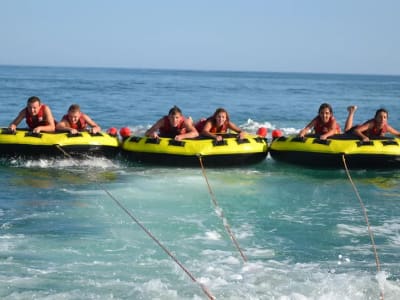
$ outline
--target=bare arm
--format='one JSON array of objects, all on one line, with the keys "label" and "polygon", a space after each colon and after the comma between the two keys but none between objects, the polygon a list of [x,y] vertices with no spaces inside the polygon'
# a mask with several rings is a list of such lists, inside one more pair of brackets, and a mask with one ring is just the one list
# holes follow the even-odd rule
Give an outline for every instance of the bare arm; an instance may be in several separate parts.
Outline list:
[{"label": "bare arm", "polygon": [[46,106],[44,112],[45,119],[49,124],[47,125],[39,126],[33,129],[34,134],[35,133],[38,133],[42,131],[50,132],[54,132],[55,130],[55,123],[54,118],[50,109],[48,106]]},{"label": "bare arm", "polygon": [[161,128],[163,124],[164,120],[165,119],[161,118],[145,132],[145,136],[153,138],[159,138],[158,132],[159,128]]},{"label": "bare arm", "polygon": [[83,114],[83,117],[88,125],[91,126],[91,132],[95,134],[96,133],[100,132],[101,131],[101,127],[95,122],[87,115],[85,114]]},{"label": "bare arm", "polygon": [[197,130],[193,125],[193,122],[189,121],[190,120],[185,119],[184,124],[186,129],[186,133],[175,136],[175,140],[177,140],[179,141],[186,138],[194,138],[198,136],[199,134]]},{"label": "bare arm", "polygon": [[393,135],[399,137],[400,137],[400,132],[395,129],[389,125],[387,125],[387,131]]},{"label": "bare arm", "polygon": [[330,127],[329,128],[328,132],[325,133],[319,136],[321,137],[318,137],[322,140],[326,140],[329,137],[337,133],[337,125],[336,121],[333,121]]},{"label": "bare arm", "polygon": [[56,128],[56,130],[64,131],[68,131],[72,128],[69,127],[69,122],[67,120],[63,119],[62,120],[58,122],[55,128]]},{"label": "bare arm", "polygon": [[17,116],[9,125],[9,129],[14,132],[16,129],[19,123],[25,118],[26,114],[26,110],[25,108],[21,110]]},{"label": "bare arm", "polygon": [[56,130],[60,131],[64,131],[69,132],[73,134],[77,134],[79,130],[71,128],[70,125],[69,121],[66,119],[62,119],[61,121],[57,123],[56,128]]},{"label": "bare arm", "polygon": [[363,132],[367,131],[370,127],[371,126],[371,122],[368,122],[364,124],[359,126],[354,129],[354,134],[355,134],[360,137],[362,141],[366,141],[367,142],[369,141],[369,137],[363,134]]},{"label": "bare arm", "polygon": [[314,126],[315,121],[315,117],[313,120],[306,125],[306,127],[305,127],[300,131],[299,135],[300,137],[304,137]]},{"label": "bare arm", "polygon": [[229,120],[228,128],[234,131],[239,134],[239,138],[242,139],[244,138],[245,134],[245,132],[240,129],[242,128],[240,128],[232,122],[230,121]]},{"label": "bare arm", "polygon": [[211,133],[210,130],[212,127],[212,123],[211,121],[207,121],[205,124],[201,133],[205,136],[210,137],[217,140],[222,140],[222,137],[218,135]]}]

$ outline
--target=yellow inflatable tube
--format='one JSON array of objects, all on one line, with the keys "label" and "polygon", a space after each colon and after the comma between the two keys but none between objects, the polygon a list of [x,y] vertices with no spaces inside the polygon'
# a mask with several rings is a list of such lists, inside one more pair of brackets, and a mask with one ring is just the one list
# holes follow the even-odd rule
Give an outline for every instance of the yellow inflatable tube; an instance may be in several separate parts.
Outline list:
[{"label": "yellow inflatable tube", "polygon": [[273,140],[269,147],[269,151],[272,158],[276,160],[311,167],[327,167],[344,168],[343,157],[350,168],[363,168],[367,169],[392,168],[396,168],[400,167],[400,140],[397,138],[380,138],[374,139],[369,142],[362,142],[357,137],[350,135],[336,135],[326,140],[321,140],[314,136],[308,136],[301,138],[295,135],[283,136]]},{"label": "yellow inflatable tube", "polygon": [[8,128],[2,128],[0,132],[0,155],[5,156],[26,156],[35,157],[58,156],[64,156],[69,155],[73,156],[92,155],[98,155],[113,156],[117,154],[119,150],[119,143],[117,137],[101,132],[96,134],[92,134],[88,132],[80,132],[76,135],[64,132],[56,133],[40,133],[36,134],[29,131],[20,129],[15,132],[10,132]]},{"label": "yellow inflatable tube", "polygon": [[210,138],[206,138],[186,139],[182,141],[178,141],[168,138],[162,138],[156,139],[145,137],[132,136],[126,139],[121,145],[122,155],[128,159],[133,161],[158,165],[189,166],[199,166],[199,158],[201,157],[204,164],[209,167],[218,166],[232,166],[253,164],[264,160],[267,154],[267,143],[265,139],[254,135],[247,135],[242,141],[232,134],[230,135],[225,135],[222,141],[218,142]]}]

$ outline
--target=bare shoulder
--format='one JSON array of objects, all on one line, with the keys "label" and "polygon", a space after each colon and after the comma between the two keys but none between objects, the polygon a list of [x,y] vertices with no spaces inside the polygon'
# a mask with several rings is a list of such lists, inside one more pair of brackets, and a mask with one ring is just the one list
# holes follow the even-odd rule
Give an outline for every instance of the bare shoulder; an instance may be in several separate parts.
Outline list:
[{"label": "bare shoulder", "polygon": [[90,116],[84,113],[81,113],[82,116],[85,120],[92,119],[89,117]]},{"label": "bare shoulder", "polygon": [[164,118],[161,118],[155,122],[152,126],[154,129],[154,127],[158,128],[163,126],[162,125],[164,124]]},{"label": "bare shoulder", "polygon": [[52,113],[50,107],[47,105],[46,104],[44,109],[45,113],[51,114]]}]

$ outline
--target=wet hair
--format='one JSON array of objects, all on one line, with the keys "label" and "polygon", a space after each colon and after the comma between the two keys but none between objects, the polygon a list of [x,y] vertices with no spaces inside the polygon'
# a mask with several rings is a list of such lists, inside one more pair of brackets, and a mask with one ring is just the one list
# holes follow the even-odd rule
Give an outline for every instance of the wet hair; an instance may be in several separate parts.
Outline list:
[{"label": "wet hair", "polygon": [[176,106],[174,106],[169,110],[168,115],[171,115],[182,114],[182,112],[180,108],[175,105]]},{"label": "wet hair", "polygon": [[28,98],[27,103],[28,105],[33,103],[35,102],[39,102],[40,105],[41,103],[41,101],[39,97],[35,96],[32,96]]},{"label": "wet hair", "polygon": [[384,113],[386,113],[388,119],[389,115],[389,114],[387,110],[383,108],[381,108],[377,110],[375,114],[375,118],[377,118],[378,115],[383,112]]},{"label": "wet hair", "polygon": [[215,121],[218,114],[221,113],[225,113],[226,115],[226,121],[229,122],[229,115],[227,111],[223,108],[217,108],[212,117],[213,120]]},{"label": "wet hair", "polygon": [[331,105],[327,103],[322,103],[320,106],[318,111],[319,113],[326,108],[328,108],[328,110],[329,110],[331,114],[333,114],[333,110]]},{"label": "wet hair", "polygon": [[68,112],[80,112],[80,106],[77,104],[73,104],[69,107]]}]

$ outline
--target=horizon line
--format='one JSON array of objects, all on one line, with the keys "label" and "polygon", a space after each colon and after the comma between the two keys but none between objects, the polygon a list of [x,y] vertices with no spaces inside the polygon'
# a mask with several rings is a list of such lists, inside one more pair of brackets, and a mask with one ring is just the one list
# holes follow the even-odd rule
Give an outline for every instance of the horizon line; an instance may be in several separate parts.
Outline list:
[{"label": "horizon line", "polygon": [[23,64],[19,65],[13,64],[0,64],[0,67],[20,67],[43,68],[68,68],[75,69],[79,68],[86,69],[114,69],[137,70],[151,70],[160,71],[195,72],[214,72],[249,73],[263,73],[294,74],[335,75],[341,75],[364,76],[388,76],[393,77],[400,76],[400,74],[374,73],[363,73],[341,72],[328,72],[306,71],[277,71],[253,70],[215,69],[206,69],[180,68],[144,67],[134,67],[112,66],[87,66],[65,65],[47,65]]}]

